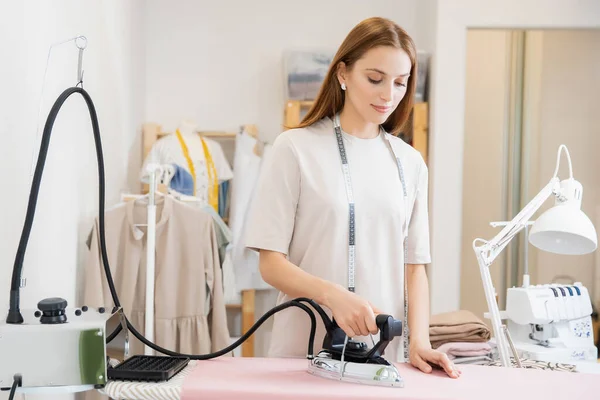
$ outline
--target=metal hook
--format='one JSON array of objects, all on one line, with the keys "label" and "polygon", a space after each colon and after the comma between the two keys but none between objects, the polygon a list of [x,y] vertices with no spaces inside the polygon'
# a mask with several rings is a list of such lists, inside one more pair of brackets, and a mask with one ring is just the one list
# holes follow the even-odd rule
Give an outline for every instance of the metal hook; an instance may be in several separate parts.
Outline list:
[{"label": "metal hook", "polygon": [[87,38],[84,36],[82,35],[75,38],[75,43],[78,48],[83,50],[84,49],[87,47]]},{"label": "metal hook", "polygon": [[87,45],[87,38],[84,36],[79,36],[75,38],[75,44],[79,51],[78,59],[77,82],[77,87],[80,83],[83,88],[83,73],[84,75],[83,66],[83,52]]}]

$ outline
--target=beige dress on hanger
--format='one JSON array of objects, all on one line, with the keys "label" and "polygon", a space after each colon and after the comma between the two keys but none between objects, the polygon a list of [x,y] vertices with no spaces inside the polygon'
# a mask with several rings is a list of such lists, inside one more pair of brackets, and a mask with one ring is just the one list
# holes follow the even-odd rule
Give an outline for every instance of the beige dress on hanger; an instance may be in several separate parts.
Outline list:
[{"label": "beige dress on hanger", "polygon": [[[209,214],[197,208],[178,201],[169,196],[158,196],[157,203],[155,284],[155,322],[154,343],[169,350],[190,354],[204,354],[221,350],[229,345],[229,338],[217,241],[212,218]],[[138,200],[119,205],[105,213],[105,233],[109,265],[120,302],[128,318],[138,331],[144,335],[145,310],[146,250],[146,228],[135,224],[146,224],[147,215],[146,200]],[[89,307],[106,307],[109,312],[114,305],[110,292],[101,258],[98,218],[91,233],[85,276],[83,303]],[[130,334],[131,346],[130,354],[144,354],[144,345]]]}]

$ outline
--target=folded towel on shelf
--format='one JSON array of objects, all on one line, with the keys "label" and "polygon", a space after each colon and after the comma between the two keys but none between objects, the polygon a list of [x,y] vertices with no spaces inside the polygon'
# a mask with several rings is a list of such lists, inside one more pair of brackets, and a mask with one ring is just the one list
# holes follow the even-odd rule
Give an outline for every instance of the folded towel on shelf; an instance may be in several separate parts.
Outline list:
[{"label": "folded towel on shelf", "polygon": [[436,349],[445,343],[454,342],[488,342],[491,336],[491,332],[484,322],[468,310],[460,310],[458,311],[449,312],[433,315],[430,319],[429,329],[430,341],[433,348]]},{"label": "folded towel on shelf", "polygon": [[463,357],[484,356],[490,354],[493,348],[486,342],[449,342],[443,344],[437,348],[438,351],[446,353],[450,359],[453,359]]}]

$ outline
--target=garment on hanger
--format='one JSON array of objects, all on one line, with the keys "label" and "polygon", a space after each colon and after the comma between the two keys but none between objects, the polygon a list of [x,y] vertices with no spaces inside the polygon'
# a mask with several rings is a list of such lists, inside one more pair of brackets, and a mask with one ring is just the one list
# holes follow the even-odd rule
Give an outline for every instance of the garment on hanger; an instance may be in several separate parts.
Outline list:
[{"label": "garment on hanger", "polygon": [[225,223],[218,213],[209,205],[207,205],[202,207],[202,210],[208,213],[212,217],[214,222],[218,248],[220,264],[222,266],[225,259],[225,251],[227,246],[231,243],[232,239],[232,234],[231,230]]},{"label": "garment on hanger", "polygon": [[229,225],[233,233],[233,241],[232,258],[235,274],[237,290],[256,289],[266,289],[271,287],[262,279],[259,271],[258,254],[244,247],[244,236],[247,229],[247,215],[253,201],[254,191],[260,174],[261,166],[269,155],[270,146],[266,146],[261,158],[254,151],[257,140],[246,132],[242,132],[237,135],[234,160],[234,167],[235,175],[232,182],[231,197],[231,206],[229,216]]},{"label": "garment on hanger", "polygon": [[222,266],[223,274],[223,283],[225,302],[227,304],[240,304],[242,301],[241,296],[241,292],[238,291],[236,285],[235,273],[232,259],[232,255],[233,245],[230,243],[226,248],[225,254],[225,258]]},{"label": "garment on hanger", "polygon": [[209,205],[205,205],[202,209],[213,217],[214,222],[222,274],[223,289],[225,301],[226,304],[239,304],[241,301],[237,295],[235,277],[231,255],[232,242],[233,238],[232,232],[228,225],[223,220],[219,214],[215,212],[213,208]]},{"label": "garment on hanger", "polygon": [[[197,207],[208,214],[213,218],[215,232],[219,257],[219,263],[222,267],[225,257],[225,250],[232,240],[232,233],[229,227],[218,213],[214,209],[211,205],[203,204],[198,201],[192,201],[188,202],[184,202],[190,206]],[[180,192],[175,188],[171,186],[171,190],[169,194],[178,200]],[[186,170],[184,173],[189,175]]]},{"label": "garment on hanger", "polygon": [[175,169],[175,173],[169,182],[169,188],[173,189],[179,193],[184,194],[190,196],[194,196],[194,180],[191,174],[186,170],[182,167],[176,164],[172,164]]},{"label": "garment on hanger", "polygon": [[[157,217],[156,230],[154,343],[165,348],[183,353],[202,354],[217,351],[229,345],[229,334],[222,285],[222,277],[213,218],[206,212],[178,201],[169,196],[158,196],[157,201]],[[145,224],[147,219],[147,198],[122,204],[105,213],[105,226],[108,261],[122,307],[135,328],[143,334],[145,330],[146,228],[137,224]],[[83,303],[91,307],[105,307],[110,309],[113,305],[101,257],[98,219],[96,219],[91,235],[84,280]],[[143,344],[130,334],[131,354],[143,354]]]},{"label": "garment on hanger", "polygon": [[[216,212],[212,206],[208,205],[204,205],[199,202],[197,201],[185,202],[191,206],[202,208],[200,209],[209,214],[213,219],[219,257],[219,263],[221,267],[223,278],[223,289],[225,296],[226,304],[240,304],[235,295],[235,275],[233,271],[233,265],[231,259],[231,255],[227,256],[227,248],[229,248],[232,241],[232,234],[231,230],[220,215]],[[173,195],[177,198],[177,193],[170,192]]]},{"label": "garment on hanger", "polygon": [[223,291],[226,304],[239,304],[240,300],[236,294],[235,272],[233,270],[233,265],[231,257],[231,243],[233,238],[231,230],[227,224],[223,220],[219,214],[215,212],[211,205],[203,206],[203,210],[212,216],[214,221],[219,254],[220,263],[222,272]]},{"label": "garment on hanger", "polygon": [[230,181],[226,181],[219,184],[219,194],[218,211],[219,215],[223,218],[229,218],[230,192],[230,187],[231,189]]},{"label": "garment on hanger", "polygon": [[[214,140],[202,137],[198,134],[191,135],[183,135],[186,151],[175,133],[160,138],[152,147],[143,164],[140,175],[142,181],[147,181],[146,165],[151,162],[162,164],[175,164],[187,171],[193,178],[195,174],[195,191],[194,196],[199,198],[203,204],[211,204],[218,212],[218,184],[233,179],[233,172],[220,144]],[[216,189],[214,183],[218,183]]]}]

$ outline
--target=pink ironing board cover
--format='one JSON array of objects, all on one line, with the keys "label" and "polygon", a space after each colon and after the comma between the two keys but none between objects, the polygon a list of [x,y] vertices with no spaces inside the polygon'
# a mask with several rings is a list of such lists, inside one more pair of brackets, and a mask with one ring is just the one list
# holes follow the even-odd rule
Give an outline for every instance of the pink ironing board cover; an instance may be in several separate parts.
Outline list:
[{"label": "pink ironing board cover", "polygon": [[470,365],[461,365],[462,375],[458,380],[450,378],[440,371],[436,370],[430,374],[425,374],[406,364],[396,365],[405,381],[405,388],[380,387],[335,381],[311,375],[307,371],[308,361],[303,359],[235,358],[228,357],[199,362],[184,380],[181,395],[181,400],[236,399],[256,400],[331,399],[422,399],[435,400],[458,399],[462,400],[477,399],[495,400],[540,399],[600,399],[600,375],[566,372]]}]

